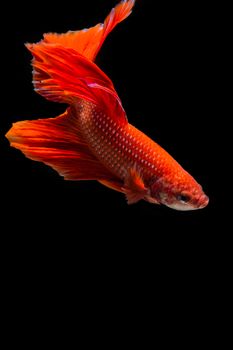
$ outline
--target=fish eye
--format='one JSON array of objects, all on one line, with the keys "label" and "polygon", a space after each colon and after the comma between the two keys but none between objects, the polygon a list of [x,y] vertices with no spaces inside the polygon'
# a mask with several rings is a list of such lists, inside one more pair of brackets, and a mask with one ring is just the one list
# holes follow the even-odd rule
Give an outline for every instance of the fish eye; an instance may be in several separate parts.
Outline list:
[{"label": "fish eye", "polygon": [[186,195],[178,195],[177,198],[179,201],[186,203],[190,200],[190,197]]}]

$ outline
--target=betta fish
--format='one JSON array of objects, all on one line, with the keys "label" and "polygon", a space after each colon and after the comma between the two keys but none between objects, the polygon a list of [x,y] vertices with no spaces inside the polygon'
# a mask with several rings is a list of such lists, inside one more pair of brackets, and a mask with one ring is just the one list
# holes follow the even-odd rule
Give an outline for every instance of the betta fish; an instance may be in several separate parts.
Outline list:
[{"label": "betta fish", "polygon": [[135,127],[128,122],[125,110],[111,80],[94,62],[96,57],[106,38],[116,25],[129,16],[136,0],[123,0],[112,10],[104,22],[88,29],[77,31],[69,31],[63,34],[49,33],[45,34],[40,42],[33,44],[26,44],[27,49],[32,53],[33,81],[35,91],[50,101],[65,103],[69,106],[63,114],[55,118],[15,122],[6,135],[12,146],[22,151],[27,158],[45,163],[57,171],[66,180],[95,180],[108,187],[124,194],[129,204],[143,200],[157,204],[163,204],[171,208],[179,210],[190,210],[204,208],[208,203],[208,198],[194,178],[179,165],[166,151]]}]

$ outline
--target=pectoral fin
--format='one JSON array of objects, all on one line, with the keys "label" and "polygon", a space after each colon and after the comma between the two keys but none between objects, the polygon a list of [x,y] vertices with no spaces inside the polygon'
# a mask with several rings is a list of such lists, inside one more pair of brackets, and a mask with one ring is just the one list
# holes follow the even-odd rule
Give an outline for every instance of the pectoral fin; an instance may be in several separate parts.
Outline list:
[{"label": "pectoral fin", "polygon": [[124,192],[125,192],[128,204],[132,204],[144,199],[148,192],[148,190],[145,186],[143,179],[136,167],[133,167],[129,169],[128,175],[125,180],[124,188]]},{"label": "pectoral fin", "polygon": [[132,204],[136,203],[141,200],[144,200],[154,204],[159,204],[159,203],[156,198],[151,197],[150,190],[145,184],[143,177],[139,170],[138,170],[136,166],[135,166],[131,168],[130,167],[128,174],[128,175],[125,180],[124,187],[123,186],[124,191],[123,191],[126,195],[127,200],[128,204]]}]

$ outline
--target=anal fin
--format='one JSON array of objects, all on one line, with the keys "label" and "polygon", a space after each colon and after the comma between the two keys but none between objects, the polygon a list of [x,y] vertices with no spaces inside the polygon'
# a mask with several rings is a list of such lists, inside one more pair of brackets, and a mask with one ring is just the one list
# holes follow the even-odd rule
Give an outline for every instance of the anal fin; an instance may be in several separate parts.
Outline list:
[{"label": "anal fin", "polygon": [[77,126],[77,116],[73,113],[71,108],[68,108],[65,113],[56,118],[43,119],[28,121],[16,122],[6,135],[12,146],[22,151],[26,157],[36,161],[40,161],[50,166],[54,169],[67,180],[90,180],[107,179],[112,178],[112,174],[100,163],[90,151]]}]

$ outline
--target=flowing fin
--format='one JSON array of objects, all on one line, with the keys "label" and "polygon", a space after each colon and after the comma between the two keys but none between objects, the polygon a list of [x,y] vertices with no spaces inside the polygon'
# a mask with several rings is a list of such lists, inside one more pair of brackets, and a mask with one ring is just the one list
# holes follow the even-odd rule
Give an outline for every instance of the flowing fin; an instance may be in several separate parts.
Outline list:
[{"label": "flowing fin", "polygon": [[137,169],[136,166],[135,166],[130,169],[127,178],[126,176],[124,187],[127,200],[128,204],[132,204],[137,202],[145,198],[148,194],[148,190],[145,186],[144,182],[140,173]]},{"label": "flowing fin", "polygon": [[65,102],[70,104],[75,103],[78,97],[87,100],[93,103],[103,110],[110,117],[116,119],[124,124],[127,123],[126,115],[119,98],[110,79],[92,62],[72,49],[64,48],[58,44],[52,45],[42,43],[37,44],[26,44],[27,48],[31,51],[34,57],[32,64],[34,68],[33,75],[33,80],[35,91],[50,100],[58,102]]},{"label": "flowing fin", "polygon": [[154,204],[161,204],[155,198],[151,197],[151,195],[150,191],[145,185],[142,177],[139,170],[138,170],[136,165],[129,169],[128,175],[125,180],[124,186],[122,186],[123,191],[126,195],[127,200],[128,204],[132,204],[137,202],[143,199],[144,200]]},{"label": "flowing fin", "polygon": [[50,33],[44,34],[44,42],[51,44],[59,44],[64,47],[73,49],[84,56],[88,59],[93,61],[95,58],[109,33],[113,30],[115,26],[129,16],[136,0],[124,0],[111,10],[110,14],[108,15],[103,24],[101,23],[91,28],[78,31],[70,31],[66,33],[62,34]]},{"label": "flowing fin", "polygon": [[100,183],[109,188],[122,193],[125,193],[124,187],[122,186],[124,186],[123,181],[122,183],[119,179],[118,181],[116,180],[108,179],[110,180],[99,180]]},{"label": "flowing fin", "polygon": [[30,121],[23,121],[15,123],[6,135],[12,146],[22,151],[30,159],[43,162],[54,169],[67,180],[87,180],[112,179],[113,175],[100,163],[90,151],[77,126],[77,117],[69,107],[65,113],[56,118],[42,119]]}]

